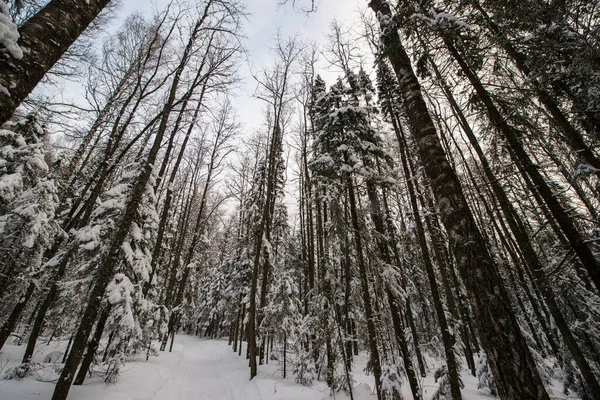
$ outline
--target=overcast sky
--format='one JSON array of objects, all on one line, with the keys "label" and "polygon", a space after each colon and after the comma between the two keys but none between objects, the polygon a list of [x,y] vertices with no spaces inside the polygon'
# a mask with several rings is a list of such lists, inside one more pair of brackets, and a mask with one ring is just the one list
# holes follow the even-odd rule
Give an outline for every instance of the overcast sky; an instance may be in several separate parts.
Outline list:
[{"label": "overcast sky", "polygon": [[[272,57],[270,49],[273,47],[278,30],[284,39],[297,34],[302,40],[320,42],[328,33],[330,23],[334,18],[341,22],[346,22],[350,23],[359,19],[358,8],[366,8],[367,0],[320,0],[317,12],[308,15],[293,9],[291,5],[279,6],[279,0],[242,0],[249,15],[244,25],[243,31],[246,37],[245,43],[248,51],[248,62],[239,69],[244,81],[233,102],[245,130],[250,132],[261,124],[263,105],[261,101],[252,97],[256,84],[251,75],[250,71],[257,72],[262,68],[268,66]],[[151,2],[144,0],[121,0],[121,10],[118,14],[124,18],[134,12],[138,11],[149,15],[153,9],[163,9],[169,0],[155,0]],[[325,75],[332,80],[336,74],[335,70]]]}]

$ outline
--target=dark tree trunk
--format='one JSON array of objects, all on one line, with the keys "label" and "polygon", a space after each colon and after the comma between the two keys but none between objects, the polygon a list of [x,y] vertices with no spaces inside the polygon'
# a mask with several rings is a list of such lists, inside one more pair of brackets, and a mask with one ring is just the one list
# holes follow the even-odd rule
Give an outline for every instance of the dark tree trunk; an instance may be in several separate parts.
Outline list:
[{"label": "dark tree trunk", "polygon": [[284,331],[283,338],[283,377],[285,380],[286,376],[287,356],[287,337],[285,332]]},{"label": "dark tree trunk", "polygon": [[21,295],[17,303],[14,307],[11,313],[5,322],[0,330],[0,349],[2,348],[12,332],[18,322],[22,312],[26,306],[34,291],[36,286],[32,281],[28,286],[26,292]]},{"label": "dark tree trunk", "polygon": [[[419,387],[416,375],[406,341],[403,324],[400,317],[401,313],[400,302],[395,297],[390,287],[386,285],[385,291],[387,296],[391,314],[393,327],[397,342],[401,350],[405,369],[414,399],[418,400],[422,399],[422,394]],[[380,255],[387,265],[392,265],[393,263],[388,244],[384,238],[388,238],[390,247],[396,247],[397,244],[393,241],[394,235],[387,231],[383,216],[384,215],[375,184],[369,176],[366,180],[367,190],[367,194],[370,204],[370,215],[378,235],[376,239]],[[363,162],[367,168],[372,169],[371,161],[365,156]],[[396,266],[403,276],[404,272],[398,258],[396,260]]]},{"label": "dark tree trunk", "polygon": [[360,280],[367,327],[369,348],[370,352],[370,359],[373,370],[377,395],[378,400],[382,400],[381,385],[381,368],[379,352],[376,340],[377,336],[369,288],[369,284],[367,268],[364,258],[360,224],[358,218],[358,213],[354,185],[351,177],[348,177],[346,183],[349,199],[353,233],[355,241],[358,267]]},{"label": "dark tree trunk", "polygon": [[84,2],[77,0],[53,0],[23,25],[19,30],[20,37],[17,44],[25,50],[21,59],[15,59],[7,51],[0,51],[0,87],[4,87],[0,92],[0,125],[6,122],[12,115],[14,111],[36,86],[47,72],[60,58],[67,49],[80,35],[111,0],[89,0]]},{"label": "dark tree trunk", "polygon": [[62,363],[64,364],[66,361],[67,357],[70,352],[71,346],[74,338],[74,334],[72,334],[69,338],[69,340],[66,347],[65,352],[63,356]]},{"label": "dark tree trunk", "polygon": [[[409,167],[408,159],[409,155],[406,141],[398,125],[395,133],[399,136],[397,138],[400,148],[400,156],[405,177],[405,181],[409,194],[409,198],[414,219],[421,253],[432,295],[432,299],[440,328],[445,352],[448,374],[452,398],[458,400],[462,398],[460,390],[460,381],[458,367],[454,352],[454,346],[455,340],[454,335],[450,333],[450,329],[442,301],[438,283],[435,275],[435,271],[428,247],[424,228],[417,202],[417,195],[414,183],[414,176]],[[444,266],[440,264],[440,269]]]},{"label": "dark tree trunk", "polygon": [[95,332],[93,337],[88,344],[86,352],[77,375],[74,381],[73,385],[82,385],[93,361],[99,345],[101,339],[104,331],[105,325],[109,316],[110,307],[106,306],[104,310],[103,310],[97,323]]},{"label": "dark tree trunk", "polygon": [[[411,359],[411,355],[409,351],[404,332],[404,327],[401,321],[401,311],[395,299],[391,295],[389,290],[388,292],[388,301],[390,305],[390,309],[392,316],[394,330],[401,353],[406,373],[414,400],[420,400],[423,398],[421,390],[418,382],[416,373]],[[416,343],[414,347],[418,347]]]},{"label": "dark tree trunk", "polygon": [[247,326],[245,327],[243,322],[244,320],[246,307],[244,302],[244,304],[242,304],[242,309],[240,319],[239,337],[239,341],[238,356],[241,356],[242,351],[243,343],[244,328],[247,328]]},{"label": "dark tree trunk", "polygon": [[393,24],[387,25],[393,16],[389,4],[384,0],[372,0],[369,5],[380,18],[384,50],[392,65],[398,79],[412,133],[415,139],[424,170],[431,183],[439,208],[441,219],[448,233],[451,247],[457,259],[459,269],[472,300],[483,347],[487,354],[501,397],[510,400],[532,399],[549,400],[529,349],[521,333],[507,294],[502,284],[492,258],[465,199],[457,175],[448,163],[422,95],[418,81],[412,69],[411,61],[401,43],[399,35]]},{"label": "dark tree trunk", "polygon": [[47,284],[48,290],[39,308],[29,337],[28,342],[23,358],[23,363],[30,363],[36,344],[38,338],[42,328],[46,314],[58,293],[58,279],[62,278],[66,268],[69,257],[65,255],[54,272],[50,282]]},{"label": "dark tree trunk", "polygon": [[[242,312],[241,308],[238,308],[237,312],[235,315],[235,319],[233,332],[233,336],[231,340],[233,345],[232,348],[233,352],[237,352],[238,340],[238,333],[240,330],[241,324]],[[240,299],[240,304],[241,302],[241,297]]]},{"label": "dark tree trunk", "polygon": [[21,346],[25,337],[30,329],[32,323],[34,319],[41,304],[41,300],[38,300],[25,325],[24,326],[23,333],[20,337],[18,342],[18,346]]},{"label": "dark tree trunk", "polygon": [[[261,263],[261,256],[263,245],[263,238],[270,229],[272,217],[271,205],[276,195],[276,165],[278,156],[282,145],[281,138],[282,133],[279,126],[274,126],[271,141],[269,148],[267,163],[266,189],[265,200],[259,225],[255,233],[255,249],[252,272],[250,291],[250,302],[248,310],[249,314],[248,329],[248,345],[250,361],[250,379],[257,375],[257,360],[258,352],[256,340],[257,336],[257,325],[261,322],[257,315],[256,296],[258,281],[259,268]],[[263,279],[265,274],[265,268],[268,272],[268,265],[266,260],[263,260]]]}]

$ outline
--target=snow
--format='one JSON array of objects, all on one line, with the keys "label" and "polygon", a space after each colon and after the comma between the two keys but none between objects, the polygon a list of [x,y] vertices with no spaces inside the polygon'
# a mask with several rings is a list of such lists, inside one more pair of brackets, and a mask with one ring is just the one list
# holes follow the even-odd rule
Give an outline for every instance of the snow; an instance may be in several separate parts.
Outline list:
[{"label": "snow", "polygon": [[23,187],[22,176],[20,173],[15,173],[11,174],[7,174],[0,177],[0,199],[8,202],[14,199],[19,194]]},{"label": "snow", "polygon": [[[107,385],[99,378],[89,378],[81,387],[73,386],[69,396],[69,400],[116,400],[147,399],[241,400],[273,400],[277,399],[296,400],[329,398],[329,391],[321,385],[306,387],[295,383],[293,379],[283,379],[274,364],[260,366],[258,376],[250,382],[247,360],[233,352],[225,341],[213,340],[202,340],[193,336],[177,335],[173,353],[164,352],[157,358],[150,358],[148,362],[139,360],[128,363],[123,369],[118,381],[112,385]],[[27,400],[50,398],[54,387],[53,383],[39,382],[30,377],[20,381],[14,380],[0,380],[0,398]],[[16,346],[7,346],[13,358],[17,358]],[[345,395],[340,395],[335,398],[346,399]]]},{"label": "snow", "polygon": [[132,307],[133,300],[132,295],[134,288],[130,280],[123,274],[120,273],[115,275],[113,280],[109,284],[106,289],[106,296],[108,301],[115,309],[116,319],[118,317],[121,330],[127,334],[135,329],[135,322]]},{"label": "snow", "polygon": [[[10,18],[8,4],[0,0],[0,44],[15,58],[20,59],[23,55],[22,49],[18,46],[17,42],[20,36],[16,25]],[[5,91],[6,88],[2,87]]]},{"label": "snow", "polygon": [[[323,381],[315,381],[310,387],[296,383],[290,372],[284,380],[277,360],[258,367],[258,375],[250,382],[248,362],[244,356],[239,357],[224,340],[204,340],[194,336],[176,335],[173,353],[165,352],[146,361],[144,354],[128,362],[122,370],[116,384],[107,384],[98,376],[89,377],[82,386],[72,386],[68,400],[161,400],[165,399],[196,400],[313,400],[330,399],[346,400],[350,397],[344,392],[331,393]],[[35,375],[39,380],[28,377],[21,380],[10,380],[0,379],[0,399],[34,400],[51,397],[54,388],[53,379],[57,378],[56,364],[46,363]],[[353,375],[354,399],[359,400],[373,400],[377,398],[373,390],[373,376],[363,373],[368,357],[362,352],[356,359]],[[5,374],[9,369],[18,365],[25,346],[17,346],[7,343],[0,354],[0,374]],[[464,370],[461,378],[466,387],[462,390],[463,400],[489,400],[497,398],[477,389],[477,379]],[[49,356],[55,361],[62,359],[56,352],[62,353],[67,342],[63,341],[47,345],[40,343],[32,360],[39,363]],[[420,381],[425,400],[430,400],[438,388],[431,373]],[[555,399],[566,399],[557,385],[549,388],[550,398]],[[412,398],[406,379],[402,378],[404,399]],[[434,370],[433,360],[428,360],[430,371]],[[292,364],[288,361],[288,367],[291,372]],[[241,354],[246,353],[245,345]]]},{"label": "snow", "polygon": [[0,93],[1,93],[5,95],[10,97],[11,95],[8,89],[4,86],[0,84]]},{"label": "snow", "polygon": [[573,177],[578,177],[583,175],[594,174],[598,174],[600,171],[592,166],[584,163],[579,163],[576,167],[574,172],[572,173]]},{"label": "snow", "polygon": [[100,235],[101,237],[101,227],[97,225],[95,226],[85,227],[75,232],[74,235],[81,244],[81,247],[87,250],[94,250],[101,242]]},{"label": "snow", "polygon": [[434,27],[442,24],[447,21],[449,24],[453,24],[461,28],[470,29],[470,25],[464,22],[459,20],[455,15],[448,13],[442,12],[438,13],[434,11],[429,12],[429,16],[424,14],[419,13],[413,14],[413,18],[419,19],[424,21],[428,23],[432,27]]}]

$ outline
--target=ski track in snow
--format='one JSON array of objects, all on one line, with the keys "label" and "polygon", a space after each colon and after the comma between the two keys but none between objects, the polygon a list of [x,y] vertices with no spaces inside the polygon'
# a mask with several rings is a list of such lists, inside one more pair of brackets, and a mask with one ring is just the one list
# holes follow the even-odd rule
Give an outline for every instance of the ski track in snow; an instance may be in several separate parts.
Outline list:
[{"label": "ski track in snow", "polygon": [[[190,399],[207,400],[212,399],[235,400],[234,396],[227,378],[231,378],[241,372],[246,373],[246,368],[240,369],[239,362],[234,358],[230,357],[231,349],[223,346],[223,342],[209,341],[200,341],[194,340],[195,344],[200,343],[200,348],[192,352],[185,351],[184,344],[175,344],[175,351],[180,353],[179,359],[170,371],[170,375],[157,389],[151,400],[158,400],[166,399],[181,400]],[[194,338],[184,337],[178,337],[178,340],[185,342]]]}]

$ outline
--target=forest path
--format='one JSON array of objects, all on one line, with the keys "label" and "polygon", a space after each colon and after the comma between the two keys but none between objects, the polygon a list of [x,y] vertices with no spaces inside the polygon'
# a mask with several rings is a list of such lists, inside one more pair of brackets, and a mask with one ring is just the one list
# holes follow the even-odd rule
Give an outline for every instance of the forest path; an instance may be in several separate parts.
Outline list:
[{"label": "forest path", "polygon": [[[245,360],[241,363],[242,358],[233,355],[231,348],[221,341],[201,340],[195,337],[181,335],[176,337],[174,348],[175,354],[179,353],[177,361],[169,370],[167,375],[161,385],[157,389],[152,399],[159,400],[165,399],[182,400],[192,399],[205,400],[218,399],[235,400],[232,383],[247,381],[248,370]],[[260,400],[259,396],[256,400]]]},{"label": "forest path", "polygon": [[[291,376],[284,380],[276,361],[258,367],[258,375],[250,382],[248,363],[245,357],[245,343],[241,357],[234,352],[225,340],[205,340],[194,336],[176,335],[172,352],[160,352],[159,357],[151,357],[147,362],[143,354],[136,360],[127,362],[122,368],[116,383],[107,385],[99,374],[87,379],[82,386],[72,386],[68,400],[312,400],[331,399],[329,390],[323,382],[315,382],[311,388],[297,384]],[[50,372],[43,377],[37,377],[49,382],[44,382],[29,377],[21,380],[0,380],[0,400],[37,400],[50,398],[54,389],[53,379],[57,378],[54,365],[48,363],[43,369]],[[0,354],[0,375],[19,364],[25,346],[7,345]],[[50,346],[41,346],[33,361],[41,361],[44,355],[52,351],[64,351],[65,343],[58,342]],[[359,391],[364,395],[354,399],[367,400],[376,399],[368,385],[360,385]],[[336,393],[335,400],[348,400],[347,396],[342,393]]]}]

